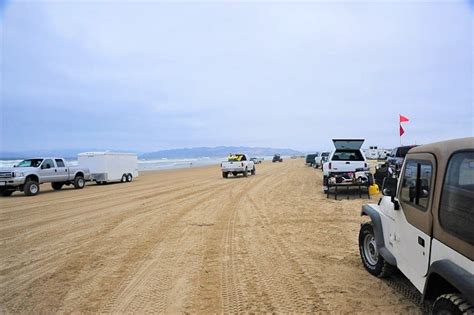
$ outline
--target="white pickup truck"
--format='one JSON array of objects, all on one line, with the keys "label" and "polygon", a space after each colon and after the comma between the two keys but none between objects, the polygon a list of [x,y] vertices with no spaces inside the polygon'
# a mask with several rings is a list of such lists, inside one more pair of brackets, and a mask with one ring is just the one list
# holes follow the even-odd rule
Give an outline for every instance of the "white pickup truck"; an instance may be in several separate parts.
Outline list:
[{"label": "white pickup truck", "polygon": [[360,149],[365,139],[332,139],[336,150],[332,151],[327,162],[323,164],[323,190],[328,190],[328,182],[332,178],[344,180],[345,179],[349,180],[361,172],[368,173],[369,169],[366,158],[362,150]]},{"label": "white pickup truck", "polygon": [[222,173],[223,178],[228,178],[229,173],[236,177],[240,173],[245,177],[247,177],[249,170],[251,173],[251,175],[255,175],[256,173],[255,163],[249,159],[246,154],[230,154],[227,161],[221,163],[221,167]]}]

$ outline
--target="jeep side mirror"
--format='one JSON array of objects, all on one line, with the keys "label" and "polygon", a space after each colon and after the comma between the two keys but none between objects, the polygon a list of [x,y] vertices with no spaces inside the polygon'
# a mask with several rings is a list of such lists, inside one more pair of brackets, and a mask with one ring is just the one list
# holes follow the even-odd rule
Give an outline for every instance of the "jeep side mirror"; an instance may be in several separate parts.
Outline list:
[{"label": "jeep side mirror", "polygon": [[395,178],[390,177],[386,177],[383,182],[382,189],[382,191],[383,195],[388,196],[395,197],[396,195],[397,186],[398,180]]}]

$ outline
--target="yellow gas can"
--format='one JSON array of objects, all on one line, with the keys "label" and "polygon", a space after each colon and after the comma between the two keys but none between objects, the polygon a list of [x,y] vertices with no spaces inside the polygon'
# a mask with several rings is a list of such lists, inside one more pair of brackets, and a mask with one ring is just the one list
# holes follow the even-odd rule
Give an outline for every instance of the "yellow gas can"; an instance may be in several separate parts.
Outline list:
[{"label": "yellow gas can", "polygon": [[377,184],[372,184],[374,185],[369,186],[369,193],[370,195],[374,195],[379,194],[379,188]]}]

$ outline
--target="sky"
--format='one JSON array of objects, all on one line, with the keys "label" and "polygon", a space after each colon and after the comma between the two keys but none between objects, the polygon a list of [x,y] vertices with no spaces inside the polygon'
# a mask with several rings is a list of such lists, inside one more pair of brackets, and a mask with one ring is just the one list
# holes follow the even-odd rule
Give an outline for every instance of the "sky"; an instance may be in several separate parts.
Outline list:
[{"label": "sky", "polygon": [[84,148],[135,150],[141,152],[186,147],[233,145],[289,148],[306,151],[332,148],[331,138],[365,138],[365,147],[372,145],[389,148],[399,145],[398,115],[402,114],[410,119],[404,126],[403,144],[419,144],[474,135],[473,100],[473,28],[474,6],[469,1],[429,2],[392,1],[388,2],[242,2],[74,1],[0,1],[1,72],[0,151],[54,150]]}]

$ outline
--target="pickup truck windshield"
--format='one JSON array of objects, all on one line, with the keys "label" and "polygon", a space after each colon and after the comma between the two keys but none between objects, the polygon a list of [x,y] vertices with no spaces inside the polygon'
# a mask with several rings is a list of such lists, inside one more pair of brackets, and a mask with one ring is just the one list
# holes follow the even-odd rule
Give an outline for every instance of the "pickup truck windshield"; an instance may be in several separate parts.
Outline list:
[{"label": "pickup truck windshield", "polygon": [[43,159],[28,159],[20,162],[17,166],[18,167],[39,167]]},{"label": "pickup truck windshield", "polygon": [[332,158],[333,161],[339,161],[337,160],[344,161],[364,161],[364,159],[362,155],[359,150],[336,150],[333,157]]}]

